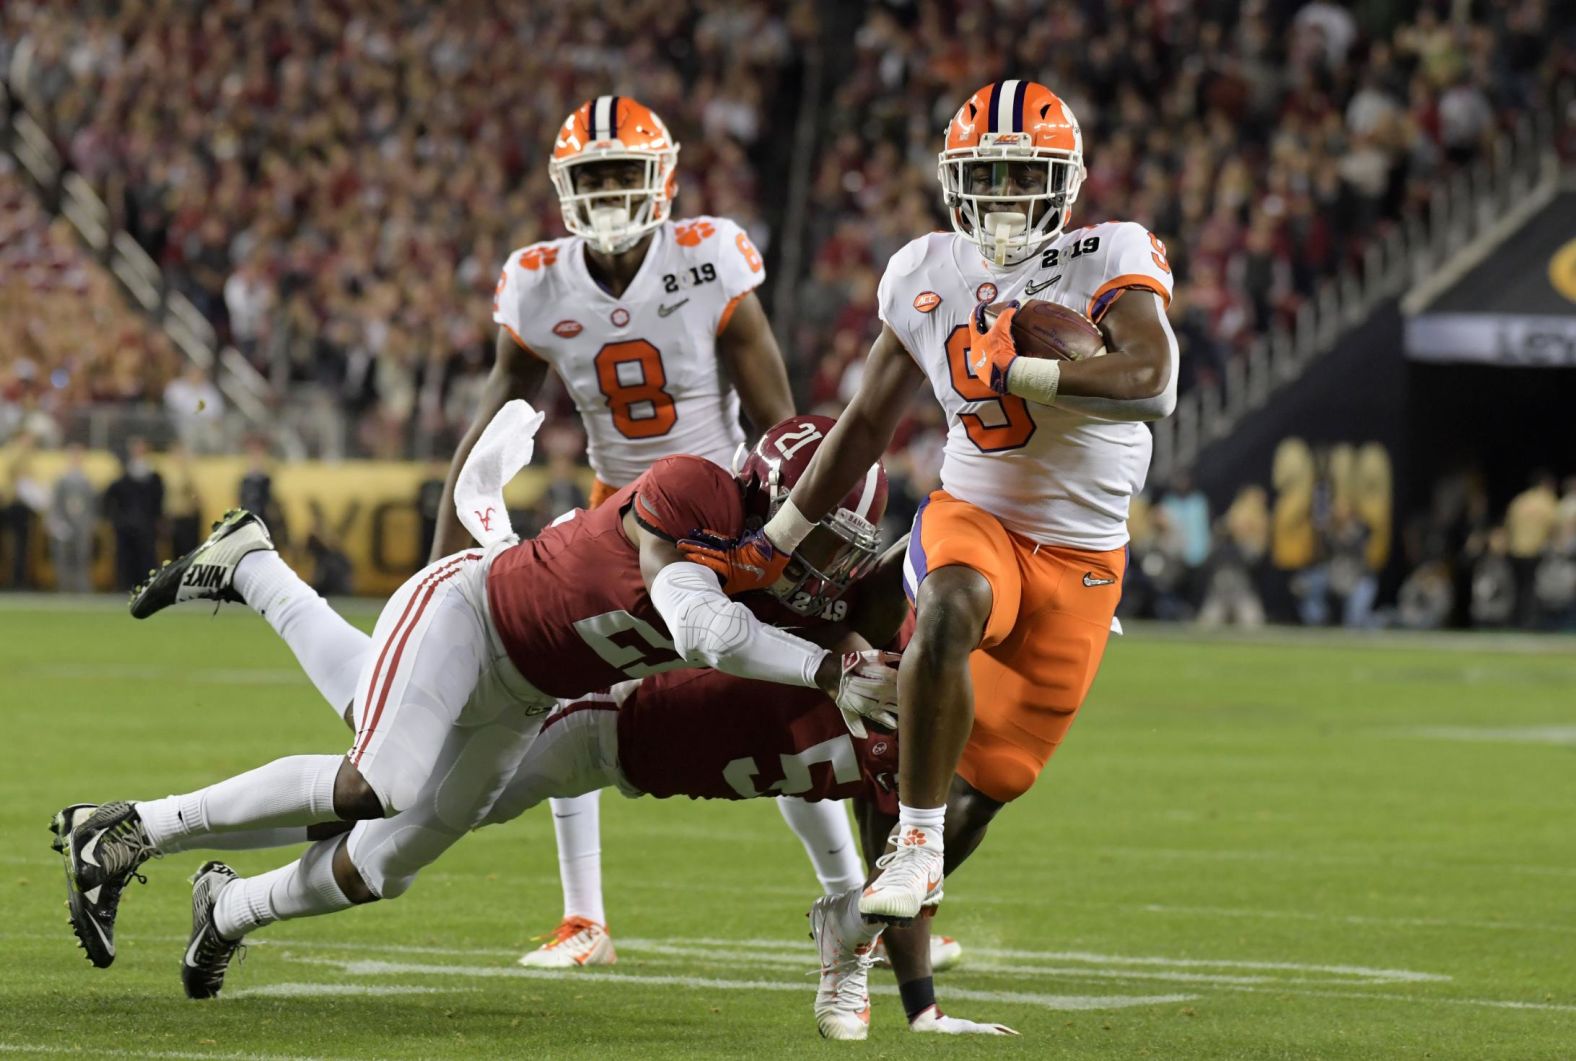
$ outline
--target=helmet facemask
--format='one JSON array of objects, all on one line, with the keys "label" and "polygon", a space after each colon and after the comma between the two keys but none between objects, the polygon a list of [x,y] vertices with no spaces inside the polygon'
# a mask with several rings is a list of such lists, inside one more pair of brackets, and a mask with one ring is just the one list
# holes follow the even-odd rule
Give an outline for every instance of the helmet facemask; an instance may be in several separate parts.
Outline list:
[{"label": "helmet facemask", "polygon": [[1033,256],[1065,227],[1085,173],[1080,152],[1033,146],[1027,133],[986,133],[979,145],[942,151],[938,157],[938,174],[954,230],[976,242],[985,256],[999,266],[1014,265]]},{"label": "helmet facemask", "polygon": [[807,617],[817,616],[875,567],[881,556],[880,529],[847,508],[838,508],[822,519],[793,553],[782,577],[768,591],[790,610]]},{"label": "helmet facemask", "polygon": [[[565,227],[570,233],[584,238],[597,250],[608,255],[626,252],[668,219],[671,210],[677,147],[658,152],[630,151],[617,146],[583,152],[570,158],[552,160],[548,170],[558,195]],[[604,165],[630,166],[632,180],[622,181],[615,189],[598,180],[583,189],[576,183],[577,171]]]}]

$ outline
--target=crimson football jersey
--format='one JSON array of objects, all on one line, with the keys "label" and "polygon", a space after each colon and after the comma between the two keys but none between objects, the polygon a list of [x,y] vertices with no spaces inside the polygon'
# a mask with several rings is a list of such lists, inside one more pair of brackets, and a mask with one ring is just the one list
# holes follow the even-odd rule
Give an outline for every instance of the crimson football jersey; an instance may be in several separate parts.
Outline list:
[{"label": "crimson football jersey", "polygon": [[701,457],[683,455],[663,458],[595,509],[580,512],[496,556],[488,576],[487,589],[493,624],[511,661],[533,686],[554,697],[571,698],[607,688],[617,683],[685,666],[648,594],[640,569],[638,548],[623,532],[622,519],[631,506],[640,525],[675,542],[706,528],[731,537],[743,531],[744,509],[739,483],[729,473]]},{"label": "crimson football jersey", "polygon": [[631,786],[657,798],[741,799],[789,794],[812,801],[865,796],[887,814],[896,815],[897,736],[870,729],[866,739],[852,737],[834,703],[821,691],[736,677],[712,670],[685,669],[645,679],[621,705],[617,723],[619,768]]}]

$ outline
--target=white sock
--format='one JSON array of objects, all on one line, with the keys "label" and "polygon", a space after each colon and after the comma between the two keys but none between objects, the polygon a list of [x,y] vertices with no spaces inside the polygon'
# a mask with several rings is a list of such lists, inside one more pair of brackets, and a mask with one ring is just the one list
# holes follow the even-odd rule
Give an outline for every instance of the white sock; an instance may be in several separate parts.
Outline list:
[{"label": "white sock", "polygon": [[333,912],[353,905],[334,880],[331,862],[343,837],[335,837],[314,843],[296,862],[255,877],[236,879],[220,891],[214,910],[215,927],[224,939],[236,940],[256,929],[278,921]]},{"label": "white sock", "polygon": [[303,826],[239,830],[204,835],[194,834],[190,836],[167,839],[160,848],[162,854],[171,854],[196,849],[235,850],[255,850],[304,844],[308,842],[308,828]]},{"label": "white sock", "polygon": [[[156,850],[164,851],[165,845],[218,832],[307,825],[337,819],[333,805],[334,782],[344,757],[337,755],[302,755],[283,758],[194,792],[133,804]],[[185,842],[184,847],[202,846]]]},{"label": "white sock", "polygon": [[550,800],[557,843],[560,874],[564,900],[564,918],[581,917],[606,926],[602,891],[600,849],[599,789],[573,798],[554,798]]},{"label": "white sock", "polygon": [[943,843],[945,812],[945,805],[932,808],[921,808],[913,807],[899,802],[898,832],[901,836],[910,829],[919,829],[924,832],[927,846],[932,846],[937,852],[942,849]]},{"label": "white sock", "polygon": [[371,636],[347,622],[273,550],[259,550],[244,557],[236,567],[233,586],[252,609],[267,620],[292,651],[305,673],[339,718],[354,699],[357,680],[372,648]]},{"label": "white sock", "polygon": [[832,905],[832,914],[844,938],[874,942],[886,927],[884,922],[867,920],[860,914],[858,906],[863,887],[862,882],[858,885],[852,886],[841,895],[837,896]]},{"label": "white sock", "polygon": [[776,803],[783,817],[803,844],[825,894],[831,895],[864,883],[864,869],[843,801],[823,801],[811,802],[792,796],[778,796]]}]

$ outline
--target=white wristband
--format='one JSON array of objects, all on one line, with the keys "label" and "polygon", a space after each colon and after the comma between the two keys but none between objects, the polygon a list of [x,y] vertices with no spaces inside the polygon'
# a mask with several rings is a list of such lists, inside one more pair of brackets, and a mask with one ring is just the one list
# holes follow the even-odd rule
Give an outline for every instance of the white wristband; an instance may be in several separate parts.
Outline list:
[{"label": "white wristband", "polygon": [[785,500],[778,512],[768,521],[763,529],[767,538],[781,552],[792,553],[804,540],[816,526],[814,522],[806,518],[790,498]]},{"label": "white wristband", "polygon": [[1052,405],[1057,395],[1061,372],[1060,361],[1054,359],[1030,358],[1019,356],[1010,365],[1007,378],[1007,388],[1010,393],[1042,405]]}]

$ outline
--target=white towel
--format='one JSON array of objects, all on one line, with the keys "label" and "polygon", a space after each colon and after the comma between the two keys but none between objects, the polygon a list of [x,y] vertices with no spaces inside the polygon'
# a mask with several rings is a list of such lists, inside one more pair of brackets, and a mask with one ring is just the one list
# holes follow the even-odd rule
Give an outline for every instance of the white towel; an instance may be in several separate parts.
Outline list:
[{"label": "white towel", "polygon": [[521,398],[506,403],[493,418],[468,456],[457,479],[454,497],[459,520],[476,541],[484,547],[515,538],[502,495],[503,488],[531,459],[534,449],[534,438],[545,417]]}]

